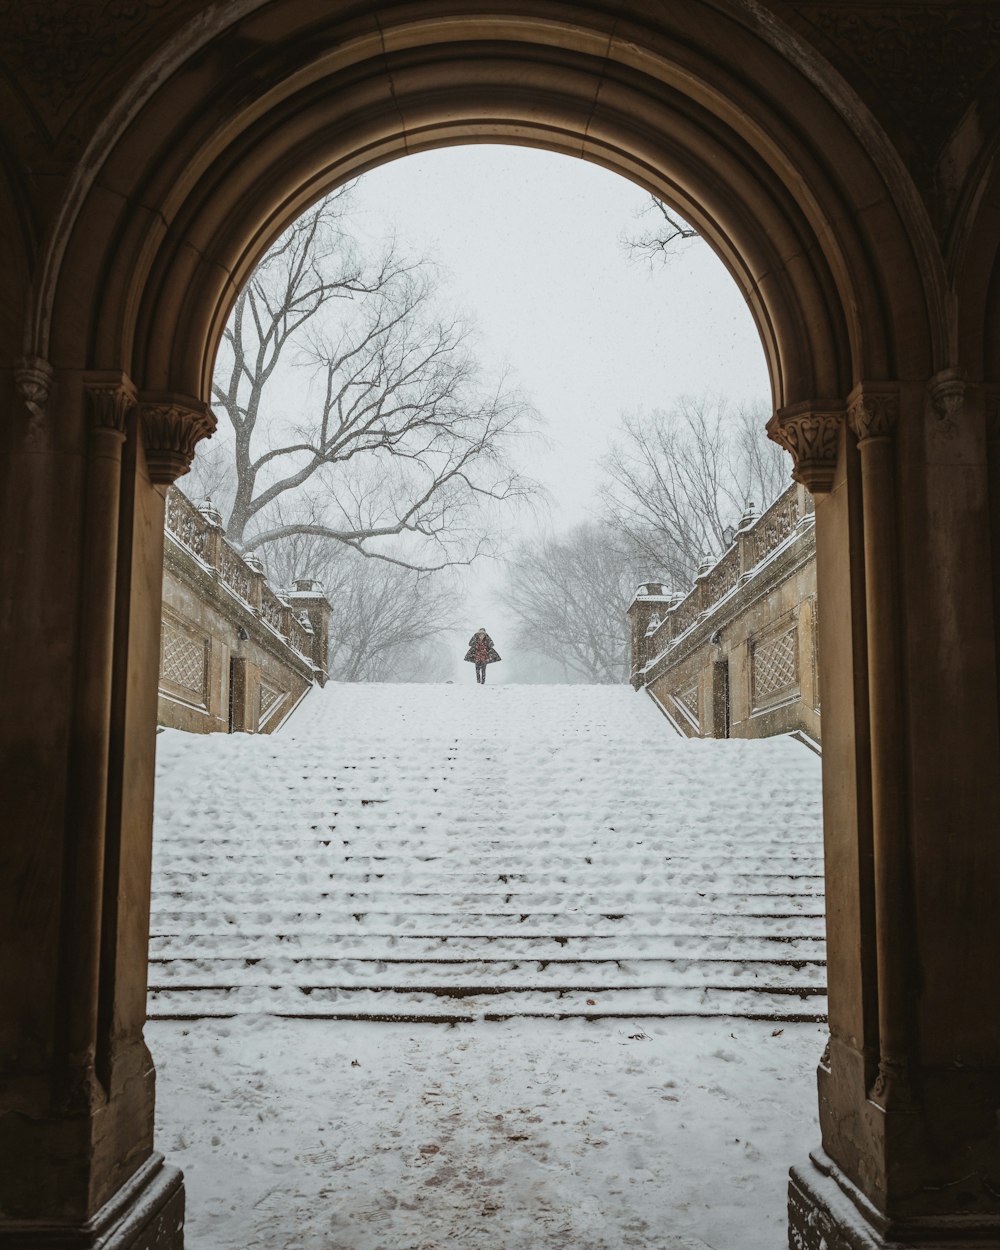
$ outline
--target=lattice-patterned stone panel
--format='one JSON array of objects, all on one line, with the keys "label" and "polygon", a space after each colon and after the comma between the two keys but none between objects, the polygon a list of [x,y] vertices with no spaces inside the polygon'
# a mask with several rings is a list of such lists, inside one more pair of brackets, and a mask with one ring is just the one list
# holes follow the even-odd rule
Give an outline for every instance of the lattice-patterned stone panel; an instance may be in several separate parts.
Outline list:
[{"label": "lattice-patterned stone panel", "polygon": [[260,685],[260,701],[259,724],[263,725],[271,713],[277,710],[278,705],[284,700],[286,692],[272,686],[262,681]]},{"label": "lattice-patterned stone panel", "polygon": [[209,639],[191,635],[167,619],[162,623],[160,673],[161,683],[175,687],[193,702],[207,705],[209,661]]},{"label": "lattice-patterned stone panel", "polygon": [[798,629],[793,626],[781,633],[753,644],[751,666],[754,709],[759,709],[796,693],[799,685],[798,660]]},{"label": "lattice-patterned stone panel", "polygon": [[681,691],[673,693],[672,698],[681,710],[686,713],[687,717],[700,732],[700,718],[699,689],[697,681],[689,687]]}]

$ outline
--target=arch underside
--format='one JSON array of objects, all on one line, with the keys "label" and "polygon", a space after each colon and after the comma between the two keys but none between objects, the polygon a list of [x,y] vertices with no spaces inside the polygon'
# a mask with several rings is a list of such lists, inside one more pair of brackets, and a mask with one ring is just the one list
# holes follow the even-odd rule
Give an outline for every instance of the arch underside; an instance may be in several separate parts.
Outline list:
[{"label": "arch underside", "polygon": [[[333,13],[303,29],[301,39],[268,37],[257,14],[245,17],[245,60],[226,59],[211,41],[190,65],[183,65],[121,126],[81,203],[50,293],[52,358],[79,368],[124,370],[143,391],[183,395],[207,403],[216,347],[236,295],[269,244],[308,205],[339,184],[390,159],[458,143],[503,142],[542,148],[598,163],[658,195],[700,230],[737,282],[759,329],[776,407],[844,397],[859,378],[927,377],[945,332],[931,324],[924,273],[885,179],[836,109],[757,33],[714,6],[671,6],[672,30],[610,30],[600,11],[552,6],[552,18],[454,16],[447,21],[406,19],[359,31]],[[82,321],[77,303],[64,316],[59,292],[82,289],[94,294]]]}]

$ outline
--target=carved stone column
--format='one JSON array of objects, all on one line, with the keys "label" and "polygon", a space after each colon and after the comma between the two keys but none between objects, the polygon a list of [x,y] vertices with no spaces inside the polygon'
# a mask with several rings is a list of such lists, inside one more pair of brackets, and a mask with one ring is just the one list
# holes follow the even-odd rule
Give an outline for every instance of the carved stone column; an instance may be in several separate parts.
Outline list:
[{"label": "carved stone column", "polygon": [[[861,489],[839,471],[834,493],[860,503],[863,525],[849,528],[851,577],[829,578],[837,553],[827,554],[827,500],[816,505],[824,722],[824,801],[831,1040],[818,1072],[823,1146],[805,1167],[793,1169],[789,1192],[790,1241],[802,1250],[1000,1245],[1000,1018],[1000,916],[995,893],[1000,874],[1000,743],[996,575],[1000,516],[1000,468],[990,388],[970,385],[956,368],[922,381],[861,383],[851,394],[844,460],[858,462]],[[852,637],[854,688],[850,691],[844,647]],[[855,793],[850,803],[843,796],[853,777]],[[839,618],[828,645],[830,617]]]},{"label": "carved stone column", "polygon": [[879,1066],[871,1097],[886,1110],[913,1110],[910,1064],[913,1027],[906,1005],[913,988],[910,869],[903,791],[903,731],[899,618],[899,555],[896,530],[896,490],[892,439],[900,415],[897,389],[865,384],[855,389],[849,400],[849,423],[857,437],[862,467],[871,751],[872,803],[878,989]]},{"label": "carved stone column", "polygon": [[642,670],[650,657],[647,641],[649,626],[654,613],[662,619],[670,607],[671,597],[665,593],[665,587],[659,583],[644,583],[638,589],[627,611],[630,631],[631,649],[631,683],[636,691],[643,685]]},{"label": "carved stone column", "polygon": [[63,879],[69,906],[64,909],[60,984],[61,1038],[63,1045],[63,1106],[70,1113],[87,1113],[106,1102],[106,1091],[97,1078],[96,1062],[108,756],[122,447],[128,414],[136,399],[135,388],[123,374],[88,374],[83,381],[89,431],[82,572],[82,598],[77,637],[78,659],[70,775],[71,835],[67,841]]},{"label": "carved stone column", "polygon": [[329,652],[329,627],[332,608],[321,584],[317,581],[309,579],[297,581],[295,590],[288,595],[289,602],[297,609],[305,612],[313,631],[311,655],[316,671],[316,680],[321,687],[325,686],[328,678]]},{"label": "carved stone column", "polygon": [[[5,804],[4,857],[8,871],[0,876],[2,938],[17,954],[4,971],[0,1028],[3,1075],[0,1109],[0,1249],[47,1250],[57,1245],[89,1250],[150,1250],[180,1246],[184,1202],[180,1174],[152,1149],[153,1071],[143,1040],[146,938],[137,936],[133,920],[148,903],[149,871],[134,863],[143,830],[121,795],[142,785],[135,769],[122,768],[120,744],[137,736],[118,716],[122,678],[157,681],[145,658],[131,655],[120,606],[129,581],[129,560],[123,557],[123,500],[129,499],[138,439],[134,386],[121,372],[54,371],[37,361],[19,363],[14,377],[24,406],[5,429],[4,473],[21,493],[15,512],[5,512],[5,530],[12,538],[4,563],[14,624],[5,682],[17,700],[18,717],[4,728],[3,772],[17,776],[25,801]],[[154,563],[146,570],[140,596],[159,586],[160,567]],[[162,530],[162,497],[144,478],[144,491],[158,500]],[[140,719],[154,732],[148,706]]]}]

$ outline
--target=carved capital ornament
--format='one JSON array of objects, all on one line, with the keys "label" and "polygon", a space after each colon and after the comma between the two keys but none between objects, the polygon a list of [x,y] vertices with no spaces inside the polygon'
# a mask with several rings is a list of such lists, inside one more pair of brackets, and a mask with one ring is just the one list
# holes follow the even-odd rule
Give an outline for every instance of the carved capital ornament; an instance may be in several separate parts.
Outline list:
[{"label": "carved capital ornament", "polygon": [[215,416],[206,405],[178,397],[144,397],[140,406],[143,438],[150,479],[156,485],[169,485],[189,471],[198,442],[212,435],[218,425]]},{"label": "carved capital ornament", "polygon": [[886,440],[890,438],[898,421],[899,411],[899,397],[895,388],[881,387],[861,383],[853,392],[849,400],[848,416],[849,424],[861,444],[875,440]]},{"label": "carved capital ornament", "polygon": [[111,433],[124,438],[127,418],[136,403],[136,390],[126,375],[91,375],[84,378],[84,385],[89,423],[92,433]]},{"label": "carved capital ornament", "polygon": [[804,485],[811,493],[828,493],[832,488],[837,461],[839,434],[844,418],[843,408],[833,404],[811,402],[778,410],[765,427],[770,438],[789,452],[793,460],[793,478]]},{"label": "carved capital ornament", "polygon": [[32,356],[19,358],[14,364],[14,376],[17,390],[30,414],[37,419],[44,416],[54,383],[54,371],[51,365],[44,359]]}]

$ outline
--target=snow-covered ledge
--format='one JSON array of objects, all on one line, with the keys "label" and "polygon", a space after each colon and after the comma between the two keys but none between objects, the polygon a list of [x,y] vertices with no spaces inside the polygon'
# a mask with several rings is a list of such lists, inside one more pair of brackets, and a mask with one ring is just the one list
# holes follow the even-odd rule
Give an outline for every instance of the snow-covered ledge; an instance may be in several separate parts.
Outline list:
[{"label": "snow-covered ledge", "polygon": [[629,610],[632,644],[632,685],[647,689],[690,736],[759,737],[800,730],[818,741],[821,733],[817,670],[817,623],[814,516],[811,496],[804,487],[795,483],[758,518],[748,508],[726,552],[701,566],[695,585],[685,596],[672,596],[660,582],[641,585]]},{"label": "snow-covered ledge", "polygon": [[302,580],[293,591],[281,592],[268,584],[263,566],[253,555],[244,556],[225,539],[219,513],[209,504],[198,507],[175,488],[168,493],[165,528],[158,719],[161,725],[196,732],[272,732],[288,717],[314,683],[322,685],[326,681],[330,606],[319,583]]}]

